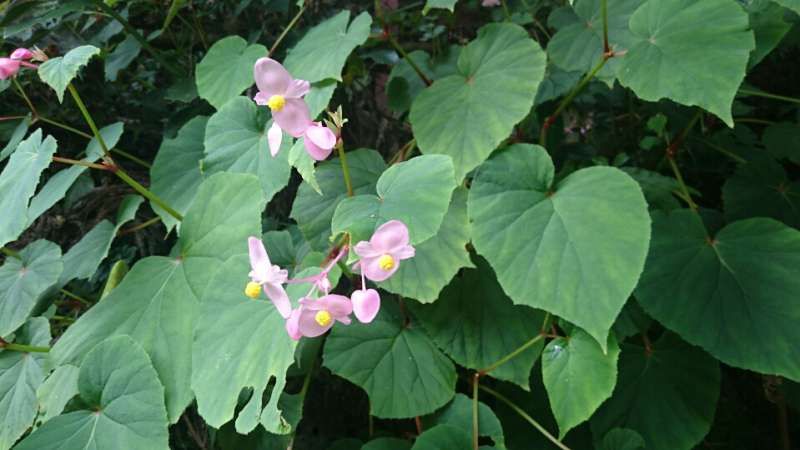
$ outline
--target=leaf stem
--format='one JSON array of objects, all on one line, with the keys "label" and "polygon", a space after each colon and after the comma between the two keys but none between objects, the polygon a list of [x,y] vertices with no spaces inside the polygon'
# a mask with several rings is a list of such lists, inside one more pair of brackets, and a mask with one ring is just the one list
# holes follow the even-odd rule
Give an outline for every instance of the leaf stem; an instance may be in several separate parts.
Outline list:
[{"label": "leaf stem", "polygon": [[679,184],[684,199],[688,205],[693,211],[697,211],[698,207],[696,203],[692,199],[681,173],[673,157],[667,157],[672,170]]},{"label": "leaf stem", "polygon": [[607,54],[611,51],[609,44],[608,35],[608,21],[607,0],[601,0],[601,6],[603,26],[603,45],[604,53]]},{"label": "leaf stem", "polygon": [[556,119],[563,111],[586,86],[603,67],[613,54],[604,54],[601,60],[573,89],[560,103],[554,113],[547,117],[543,124],[540,132],[539,143],[541,146],[545,146],[547,137],[547,132],[550,126],[554,123]]},{"label": "leaf stem", "polygon": [[337,142],[336,146],[339,157],[340,162],[347,191],[348,197],[352,197],[354,194],[348,166],[345,154],[343,147],[343,142],[340,137]]},{"label": "leaf stem", "polygon": [[387,28],[385,31],[386,39],[397,52],[400,53],[403,58],[415,72],[424,83],[428,86],[432,85],[432,81],[427,77],[421,69],[412,58],[409,57],[409,56],[396,39],[390,33]]},{"label": "leaf stem", "polygon": [[159,197],[143,186],[132,178],[122,170],[118,169],[113,173],[133,188],[137,192],[163,209],[169,214],[179,221],[183,221],[183,216],[167,204]]},{"label": "leaf stem", "polygon": [[112,170],[109,166],[102,164],[91,163],[91,162],[66,158],[56,156],[52,156],[52,161],[72,165],[77,165],[96,169],[101,170],[105,170],[107,171]]},{"label": "leaf stem", "polygon": [[12,257],[17,259],[21,259],[20,253],[5,246],[1,247],[0,248],[0,252],[9,257]]},{"label": "leaf stem", "polygon": [[31,353],[47,353],[51,350],[49,347],[35,346],[13,343],[6,343],[3,341],[0,345],[0,349],[20,352]]},{"label": "leaf stem", "polygon": [[280,44],[289,32],[299,20],[308,7],[304,4],[298,12],[291,20],[278,37],[270,49],[269,48],[268,57],[271,57],[277,49]]},{"label": "leaf stem", "polygon": [[690,209],[696,212],[698,208],[697,204],[692,199],[687,186],[683,178],[679,168],[676,162],[677,153],[679,148],[685,140],[687,135],[702,116],[702,109],[698,109],[687,125],[666,148],[665,153],[671,168],[679,184],[681,190]]},{"label": "leaf stem", "polygon": [[61,288],[59,292],[66,296],[79,302],[85,305],[86,306],[91,306],[91,302],[65,289]]},{"label": "leaf stem", "polygon": [[92,139],[92,135],[79,130],[70,126],[42,116],[37,116],[37,119],[47,123],[79,135],[88,139]]},{"label": "leaf stem", "polygon": [[487,374],[511,360],[529,348],[537,343],[545,337],[545,335],[541,333],[535,336],[529,340],[521,346],[494,363],[478,372],[482,375]]},{"label": "leaf stem", "polygon": [[500,393],[484,386],[480,386],[480,389],[488,393],[498,399],[515,412],[521,417],[533,426],[557,447],[563,450],[570,450],[569,448],[550,433],[541,425],[522,409]]},{"label": "leaf stem", "polygon": [[748,95],[771,99],[783,101],[798,104],[800,104],[800,99],[786,96],[778,95],[760,91],[743,88],[740,88],[738,92],[739,94]]},{"label": "leaf stem", "polygon": [[479,450],[479,406],[478,397],[480,372],[476,372],[473,376],[472,389],[473,387],[472,404],[472,442],[473,450]]},{"label": "leaf stem", "polygon": [[16,77],[11,77],[12,81],[22,97],[28,106],[35,119],[38,115],[38,112],[27,95],[23,87],[18,81]]},{"label": "leaf stem", "polygon": [[117,234],[119,236],[132,233],[139,230],[143,229],[160,222],[162,217],[156,216],[144,222],[131,227],[124,230],[120,230]]},{"label": "leaf stem", "polygon": [[507,0],[501,0],[501,3],[505,18],[505,21],[510,21],[511,18],[507,4]]}]

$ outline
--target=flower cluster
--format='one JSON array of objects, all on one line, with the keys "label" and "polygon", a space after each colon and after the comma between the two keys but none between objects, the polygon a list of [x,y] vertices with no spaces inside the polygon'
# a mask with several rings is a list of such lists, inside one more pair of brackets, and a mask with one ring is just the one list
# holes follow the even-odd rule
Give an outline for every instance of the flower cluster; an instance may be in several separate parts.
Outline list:
[{"label": "flower cluster", "polygon": [[12,77],[17,74],[21,67],[25,67],[35,69],[39,67],[37,65],[27,62],[35,56],[34,52],[25,48],[18,48],[8,57],[0,58],[0,80],[4,80]]},{"label": "flower cluster", "polygon": [[310,90],[309,81],[294,79],[280,63],[268,57],[257,59],[254,68],[254,77],[258,91],[253,100],[259,105],[264,105],[270,108],[273,118],[273,124],[267,134],[270,152],[274,158],[280,149],[284,131],[295,138],[302,138],[307,151],[312,158],[319,161],[327,158],[336,144],[337,138],[333,132],[322,124],[311,120],[309,109],[303,98]]},{"label": "flower cluster", "polygon": [[[254,237],[249,238],[249,250],[251,267],[250,280],[245,289],[245,294],[255,300],[263,291],[286,321],[286,329],[291,339],[298,340],[301,336],[314,337],[324,334],[338,321],[346,325],[351,322],[350,315],[354,314],[361,323],[369,323],[375,318],[380,308],[380,296],[376,289],[367,289],[366,278],[376,282],[386,280],[398,270],[400,261],[414,256],[416,250],[409,243],[408,227],[400,221],[392,220],[379,227],[368,241],[360,241],[352,248],[359,258],[353,266],[361,275],[361,289],[354,291],[350,297],[330,293],[331,285],[327,275],[348,251],[348,246],[343,246],[335,256],[318,275],[304,278],[290,279],[286,270],[272,264],[262,241]],[[283,285],[289,283],[312,283],[311,290],[299,300],[299,304],[294,310]],[[321,297],[314,297],[317,292],[323,293]]]}]

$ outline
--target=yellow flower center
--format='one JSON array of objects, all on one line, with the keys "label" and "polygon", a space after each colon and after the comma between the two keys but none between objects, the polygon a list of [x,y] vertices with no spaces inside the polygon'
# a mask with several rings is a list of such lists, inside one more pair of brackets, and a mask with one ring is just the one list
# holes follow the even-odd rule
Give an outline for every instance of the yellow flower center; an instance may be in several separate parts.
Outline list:
[{"label": "yellow flower center", "polygon": [[258,298],[261,292],[261,288],[260,284],[251,281],[247,283],[245,290],[245,294],[252,299]]},{"label": "yellow flower center", "polygon": [[389,271],[395,267],[395,261],[392,256],[388,254],[384,254],[378,259],[378,264],[381,269],[385,271]]},{"label": "yellow flower center", "polygon": [[321,326],[326,326],[330,324],[332,320],[332,316],[329,312],[325,310],[321,310],[316,313],[315,317],[315,321]]},{"label": "yellow flower center", "polygon": [[286,103],[284,96],[280,95],[273,95],[268,99],[267,104],[269,108],[273,111],[281,111],[284,107]]}]

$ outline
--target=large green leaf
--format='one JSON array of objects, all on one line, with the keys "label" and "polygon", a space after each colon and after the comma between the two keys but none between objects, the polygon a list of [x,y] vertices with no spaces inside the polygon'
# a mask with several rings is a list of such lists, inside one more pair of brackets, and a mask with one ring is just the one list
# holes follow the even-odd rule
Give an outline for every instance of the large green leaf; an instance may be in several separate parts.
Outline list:
[{"label": "large green leaf", "polygon": [[267,56],[268,51],[263,45],[257,44],[250,45],[242,38],[238,36],[229,36],[215,42],[197,66],[196,71],[196,81],[198,94],[218,110],[227,102],[238,95],[247,88],[253,84],[253,66],[258,58]]},{"label": "large green leaf", "polygon": [[331,227],[334,235],[343,232],[349,232],[354,243],[364,240],[368,240],[376,228],[387,221],[395,219],[404,222],[408,228],[411,244],[418,244],[436,235],[446,214],[452,193],[456,186],[451,158],[443,155],[423,155],[390,167],[380,177],[376,186],[377,195],[365,194],[347,198],[340,202],[333,216]]},{"label": "large green leaf", "polygon": [[467,190],[459,187],[454,192],[448,211],[437,234],[416,246],[415,256],[402,262],[394,275],[378,285],[385,290],[426,303],[436,301],[440,292],[462,267],[473,267],[466,246],[470,239],[470,230],[466,208]]},{"label": "large green leaf", "polygon": [[[294,360],[295,341],[290,339],[285,329],[285,321],[271,302],[263,296],[256,301],[245,296],[243,290],[250,269],[247,255],[243,253],[225,263],[215,275],[203,298],[201,314],[194,334],[192,388],[197,398],[198,411],[209,425],[218,428],[232,419],[241,391],[246,388],[251,388],[253,393],[248,403],[240,413],[236,423],[237,432],[247,434],[255,428],[261,416],[265,421],[265,427],[271,432],[285,434],[292,428],[280,420],[277,402],[285,384],[285,373]],[[272,376],[276,379],[269,403],[262,414],[262,396]],[[307,293],[309,286],[302,286]],[[279,420],[267,420],[272,416]]]},{"label": "large green leaf", "polygon": [[105,76],[107,81],[116,81],[119,72],[129,66],[138,56],[141,51],[141,44],[134,36],[129,34],[122,42],[118,44],[105,60]]},{"label": "large green leaf", "polygon": [[606,354],[591,336],[576,327],[568,337],[552,339],[542,353],[542,373],[544,385],[547,391],[551,407],[559,427],[559,435],[562,439],[570,429],[589,419],[598,407],[612,395],[617,379],[617,361],[620,351],[613,333],[609,336]]},{"label": "large green leaf", "polygon": [[0,175],[0,240],[0,247],[16,239],[24,230],[28,222],[27,216],[28,202],[34,193],[42,172],[50,163],[57,146],[55,139],[51,135],[43,140],[41,130],[37,130],[25,140],[21,142],[11,157]]},{"label": "large green leaf", "polygon": [[613,428],[622,427],[635,431],[645,439],[647,450],[689,450],[695,448],[709,431],[714,415],[719,394],[720,372],[718,363],[701,350],[687,344],[668,332],[649,349],[635,345],[623,344],[619,364],[619,378],[613,396],[605,402],[591,420],[592,429],[595,436],[601,436]]},{"label": "large green leaf", "polygon": [[[47,372],[47,355],[42,353],[30,353],[0,350],[0,449],[5,450],[9,449],[14,443],[33,423],[36,416],[37,406],[36,391],[42,383]],[[51,337],[48,320],[40,316],[29,320],[19,331],[14,338],[16,343],[38,346],[48,346]]]},{"label": "large green leaf", "polygon": [[473,242],[477,251],[485,256],[494,269],[503,288],[513,301],[549,311],[583,328],[603,346],[610,328],[635,286],[644,264],[650,235],[650,221],[645,200],[637,183],[620,170],[609,167],[591,167],[574,172],[558,183],[553,183],[554,167],[544,148],[520,143],[500,152],[480,167],[471,189],[468,204],[468,212],[473,225]]},{"label": "large green leaf", "polygon": [[470,432],[456,426],[447,424],[442,424],[424,431],[416,440],[411,450],[439,450],[443,449],[464,450],[471,448]]},{"label": "large green leaf", "polygon": [[224,171],[236,173],[250,173],[258,176],[268,201],[289,182],[290,171],[287,158],[291,144],[290,139],[284,138],[280,153],[273,158],[269,152],[266,133],[269,125],[264,108],[258,109],[253,101],[245,97],[238,97],[229,101],[208,120],[204,137],[205,158],[202,162],[203,173],[210,174]]},{"label": "large green leaf", "polygon": [[[432,417],[432,421],[436,424],[446,424],[456,426],[470,433],[472,432],[472,400],[465,395],[458,393],[448,405],[440,410]],[[479,401],[478,406],[478,420],[479,436],[487,436],[491,438],[495,445],[491,448],[505,449],[504,432],[501,423],[492,410],[485,404]]]},{"label": "large green leaf", "polygon": [[344,10],[308,31],[298,43],[288,52],[284,65],[293,77],[306,80],[313,83],[324,79],[331,78],[341,81],[341,72],[347,58],[355,48],[365,42],[369,35],[372,20],[368,12],[363,12],[349,24],[350,14],[349,10]]},{"label": "large green leaf", "polygon": [[384,418],[405,418],[428,414],[447,403],[454,395],[456,376],[455,369],[451,361],[439,351],[417,323],[407,323],[400,310],[391,298],[383,298],[380,314],[371,324],[354,323],[348,326],[336,326],[328,337],[324,350],[324,365],[334,373],[362,387],[369,395],[372,415]]},{"label": "large green leaf", "polygon": [[[602,0],[576,0],[573,5],[577,20],[559,29],[548,43],[547,52],[553,64],[569,72],[576,71],[585,73],[601,61],[603,54],[603,23],[601,6]],[[631,15],[646,0],[607,0],[607,6],[609,47],[616,52],[625,52],[635,41],[628,25]],[[619,58],[612,58],[598,74],[602,78],[614,78],[619,64]]]},{"label": "large green leaf", "polygon": [[800,181],[790,182],[783,166],[767,156],[760,156],[738,168],[734,175],[729,178],[725,183],[722,190],[726,218],[729,222],[740,219],[754,217],[770,217],[796,228],[800,228]]},{"label": "large green leaf", "polygon": [[645,450],[645,441],[638,433],[632,430],[624,428],[614,428],[607,433],[597,447],[597,450]]},{"label": "large green leaf", "polygon": [[800,14],[800,0],[775,0],[777,3],[781,5],[791,9],[797,13]]},{"label": "large green leaf", "polygon": [[[309,183],[303,182],[298,189],[291,213],[291,217],[296,220],[302,233],[313,249],[324,251],[329,247],[328,239],[331,234],[331,223],[336,207],[347,195],[346,186],[343,178],[341,165],[338,158],[334,158],[328,161],[323,162],[317,166],[316,177],[322,194],[317,193]],[[374,192],[379,177],[387,166],[380,154],[373,150],[365,149],[359,149],[346,154],[354,194],[366,194]]]},{"label": "large green leaf", "polygon": [[26,438],[15,448],[21,450],[106,449],[153,450],[168,449],[167,415],[164,404],[164,389],[147,355],[140,345],[127,336],[119,336],[105,340],[97,345],[86,357],[81,365],[78,382],[80,397],[86,407],[51,419]]},{"label": "large green leaf", "polygon": [[618,74],[620,82],[631,89],[642,99],[652,101],[667,98],[682,104],[700,106],[721,118],[728,126],[733,127],[731,108],[735,96],[744,77],[750,53],[755,47],[753,33],[749,30],[748,15],[734,0],[648,0],[630,17],[630,29],[637,41],[623,58]]},{"label": "large green leaf", "polygon": [[772,2],[765,2],[752,2],[748,7],[750,25],[753,30],[755,41],[755,48],[752,53],[748,65],[748,70],[756,65],[773,50],[775,49],[784,37],[792,28],[792,23],[785,21],[786,10],[777,4]]},{"label": "large green leaf", "polygon": [[[702,347],[726,364],[763,373],[782,375],[800,381],[800,331],[797,325],[800,320],[800,277],[796,276],[800,263],[800,232],[771,219],[761,218],[744,220],[727,225],[710,237],[699,216],[687,209],[666,214],[653,214],[653,241],[645,269],[635,294],[643,308],[658,321],[678,333],[688,341]],[[742,339],[742,336],[758,336],[758,339]]]},{"label": "large green leaf", "polygon": [[480,29],[478,37],[461,51],[458,61],[458,73],[438,80],[420,94],[413,102],[409,118],[420,150],[425,154],[438,153],[453,156],[456,179],[459,183],[467,173],[484,161],[503,139],[509,136],[514,126],[528,114],[533,104],[538,86],[544,76],[545,64],[545,54],[522,27],[508,23],[487,25]]},{"label": "large green leaf", "polygon": [[123,200],[119,208],[115,224],[105,219],[95,226],[64,254],[64,269],[58,282],[61,286],[74,279],[88,279],[96,272],[100,264],[106,257],[113,241],[122,225],[133,219],[140,205],[144,199],[137,195],[127,195]]},{"label": "large green leaf", "polygon": [[39,387],[36,392],[36,396],[39,404],[36,422],[39,425],[61,414],[69,401],[79,394],[78,386],[79,368],[72,365],[64,365],[59,367],[49,375]]},{"label": "large green leaf", "polygon": [[[415,305],[413,311],[431,337],[441,349],[462,366],[473,369],[484,369],[518,348],[539,334],[544,314],[527,306],[515,305],[505,295],[494,277],[492,270],[484,260],[479,258],[476,269],[466,269],[443,290],[438,301],[430,305]],[[491,372],[491,376],[510,381],[527,390],[530,371],[542,348],[542,344],[538,343]]]},{"label": "large green leaf", "polygon": [[[204,155],[204,139],[208,118],[204,116],[196,116],[184,125],[178,132],[177,136],[172,139],[165,138],[162,142],[150,171],[151,184],[150,189],[171,207],[182,214],[186,212],[193,199],[202,180],[200,162]],[[159,206],[151,202],[152,209],[157,213],[168,230],[178,225],[178,220],[165,211]]]},{"label": "large green leaf", "polygon": [[4,160],[13,152],[14,152],[19,144],[24,138],[30,126],[31,122],[30,115],[21,119],[10,136],[9,140],[0,152],[0,162]]},{"label": "large green leaf", "polygon": [[63,95],[65,90],[69,84],[77,75],[80,68],[87,64],[92,57],[100,53],[100,49],[91,45],[84,45],[71,50],[62,57],[52,58],[40,65],[37,71],[41,80],[55,90],[59,102],[63,102]]},{"label": "large green leaf", "polygon": [[60,248],[54,243],[44,240],[38,240],[25,247],[19,254],[19,259],[8,256],[0,270],[0,337],[5,337],[11,334],[27,320],[35,305],[38,297],[58,281],[63,268]]},{"label": "large green leaf", "polygon": [[261,235],[261,213],[266,203],[256,179],[249,175],[219,174],[206,179],[202,184],[182,223],[177,248],[173,257],[154,256],[141,259],[105,299],[93,307],[68,328],[53,348],[52,355],[59,364],[78,364],[90,349],[106,337],[127,334],[140,343],[149,354],[165,388],[167,408],[171,422],[176,422],[193,397],[190,386],[193,332],[200,310],[200,298],[219,266],[231,257],[245,252],[247,237]]}]

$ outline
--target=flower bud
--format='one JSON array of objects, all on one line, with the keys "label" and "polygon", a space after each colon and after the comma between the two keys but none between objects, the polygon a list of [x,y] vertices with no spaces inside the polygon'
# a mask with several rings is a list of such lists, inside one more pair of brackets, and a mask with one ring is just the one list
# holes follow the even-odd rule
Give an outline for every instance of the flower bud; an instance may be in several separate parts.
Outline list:
[{"label": "flower bud", "polygon": [[32,59],[34,55],[33,52],[28,49],[24,48],[18,48],[9,56],[13,60],[28,60]]},{"label": "flower bud", "polygon": [[8,58],[0,58],[0,80],[4,80],[13,77],[19,71],[20,67],[20,61]]}]

